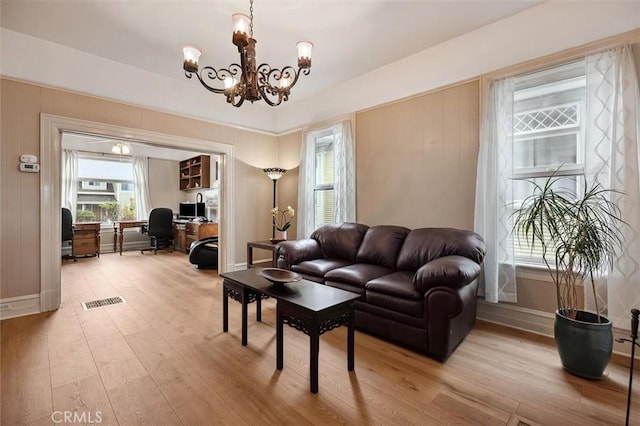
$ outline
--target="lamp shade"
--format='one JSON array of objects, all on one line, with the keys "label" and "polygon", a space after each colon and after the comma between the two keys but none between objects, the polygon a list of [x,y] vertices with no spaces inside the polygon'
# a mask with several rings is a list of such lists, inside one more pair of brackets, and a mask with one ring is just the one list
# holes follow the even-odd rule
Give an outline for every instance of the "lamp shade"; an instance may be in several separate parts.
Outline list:
[{"label": "lamp shade", "polygon": [[188,71],[197,72],[198,68],[198,62],[202,52],[198,49],[192,46],[184,46],[183,51],[184,59],[183,68]]},{"label": "lamp shade", "polygon": [[274,181],[279,179],[281,177],[286,173],[286,170],[281,168],[266,168],[262,170],[267,174],[267,175],[270,179],[274,180]]},{"label": "lamp shade", "polygon": [[237,13],[232,15],[233,31],[232,41],[234,45],[239,46],[247,45],[246,44],[248,40],[248,35],[250,28],[251,20],[246,14]]},{"label": "lamp shade", "polygon": [[126,155],[130,153],[130,149],[128,145],[124,143],[118,142],[112,147],[112,153],[122,155]]},{"label": "lamp shade", "polygon": [[298,66],[301,68],[310,68],[311,64],[311,58],[313,46],[313,43],[306,41],[301,41],[297,43],[298,57]]}]

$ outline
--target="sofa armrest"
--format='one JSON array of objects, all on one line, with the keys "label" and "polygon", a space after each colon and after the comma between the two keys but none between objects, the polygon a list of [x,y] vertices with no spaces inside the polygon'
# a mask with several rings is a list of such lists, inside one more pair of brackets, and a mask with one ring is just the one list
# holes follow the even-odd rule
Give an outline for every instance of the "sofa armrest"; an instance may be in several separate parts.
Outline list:
[{"label": "sofa armrest", "polygon": [[276,247],[277,268],[290,270],[291,266],[302,262],[321,258],[323,257],[320,245],[315,239],[303,239],[299,240],[284,241],[279,243]]},{"label": "sofa armrest", "polygon": [[414,276],[413,281],[418,291],[423,294],[433,287],[441,286],[453,288],[460,288],[470,283],[479,276],[481,268],[479,264],[472,260],[462,256],[452,255],[438,258],[427,263],[418,270]]}]

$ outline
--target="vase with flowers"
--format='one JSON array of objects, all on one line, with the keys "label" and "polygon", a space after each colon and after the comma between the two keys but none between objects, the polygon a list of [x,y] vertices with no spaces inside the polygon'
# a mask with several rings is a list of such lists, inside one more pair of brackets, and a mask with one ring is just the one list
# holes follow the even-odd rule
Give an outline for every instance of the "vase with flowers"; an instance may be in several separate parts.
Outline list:
[{"label": "vase with flowers", "polygon": [[271,239],[273,243],[283,241],[287,239],[287,231],[290,227],[295,216],[295,210],[291,206],[287,206],[284,210],[277,207],[273,208],[271,211],[273,217],[275,230],[275,237]]}]

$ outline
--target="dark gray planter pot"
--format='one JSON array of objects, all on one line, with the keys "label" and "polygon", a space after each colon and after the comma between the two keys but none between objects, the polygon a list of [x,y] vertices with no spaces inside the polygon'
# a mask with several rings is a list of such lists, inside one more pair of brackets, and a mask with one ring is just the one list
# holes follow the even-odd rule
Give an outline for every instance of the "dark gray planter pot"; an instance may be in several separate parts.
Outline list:
[{"label": "dark gray planter pot", "polygon": [[601,323],[599,323],[596,314],[579,310],[575,320],[566,317],[557,310],[555,314],[555,321],[554,326],[556,343],[563,367],[571,373],[577,376],[590,379],[600,379],[610,359],[613,346],[612,322],[601,315]]}]

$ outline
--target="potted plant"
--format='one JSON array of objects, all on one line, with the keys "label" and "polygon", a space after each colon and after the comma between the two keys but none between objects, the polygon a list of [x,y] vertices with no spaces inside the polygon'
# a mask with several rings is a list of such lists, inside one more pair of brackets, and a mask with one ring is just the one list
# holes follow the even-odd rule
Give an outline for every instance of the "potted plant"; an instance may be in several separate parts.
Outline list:
[{"label": "potted plant", "polygon": [[291,206],[287,206],[287,210],[282,210],[275,206],[271,211],[272,215],[274,219],[274,224],[276,232],[275,236],[272,240],[272,242],[276,242],[285,241],[287,238],[287,231],[290,227],[295,216],[295,210]]},{"label": "potted plant", "polygon": [[[532,250],[537,245],[541,246],[543,260],[556,286],[557,306],[554,326],[555,338],[562,364],[565,369],[578,376],[592,379],[601,377],[611,356],[613,341],[610,321],[602,315],[595,289],[595,279],[613,263],[617,250],[623,246],[623,236],[621,227],[624,223],[618,206],[611,200],[611,196],[621,192],[603,188],[598,183],[588,187],[585,179],[581,195],[562,188],[559,177],[554,173],[542,186],[529,179],[534,186],[534,191],[513,213],[513,231],[520,242],[525,241]],[[579,310],[577,286],[581,282],[592,287],[596,313]]]}]

